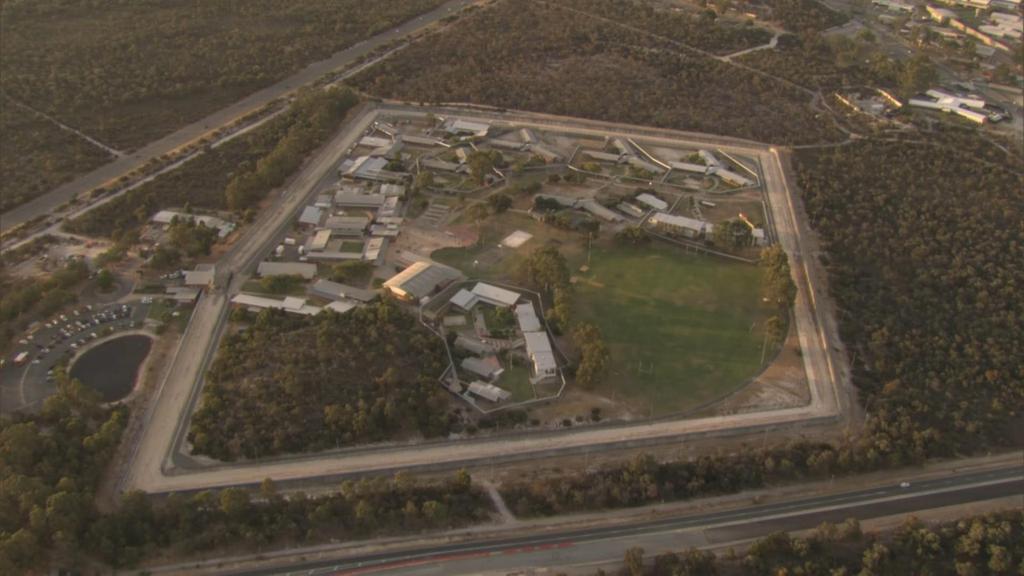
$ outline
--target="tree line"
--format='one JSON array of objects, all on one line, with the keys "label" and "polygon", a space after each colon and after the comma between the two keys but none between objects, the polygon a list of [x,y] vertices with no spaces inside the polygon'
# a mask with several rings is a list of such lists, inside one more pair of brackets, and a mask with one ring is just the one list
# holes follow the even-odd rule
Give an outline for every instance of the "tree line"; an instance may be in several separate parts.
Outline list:
[{"label": "tree line", "polygon": [[302,492],[282,494],[269,478],[255,492],[234,488],[190,494],[174,494],[157,501],[140,492],[128,492],[113,512],[100,512],[93,504],[98,483],[115,450],[128,418],[126,407],[103,408],[97,393],[60,373],[57,393],[46,401],[38,414],[0,418],[0,574],[19,574],[54,568],[80,568],[97,560],[115,568],[131,567],[144,559],[161,554],[179,557],[236,546],[256,547],[361,538],[461,526],[486,520],[492,511],[488,496],[474,486],[468,473],[459,471],[443,481],[423,482],[401,473],[390,479],[345,481],[336,493],[310,497]]},{"label": "tree line", "polygon": [[25,329],[31,317],[36,316],[42,317],[51,315],[66,305],[78,301],[78,290],[89,276],[89,270],[84,261],[77,259],[67,263],[42,280],[15,277],[5,270],[0,271],[0,292],[4,293],[0,301],[0,349],[5,349],[15,336]]},{"label": "tree line", "polygon": [[288,110],[248,133],[215,148],[209,149],[196,158],[64,224],[69,231],[87,235],[117,238],[135,231],[160,209],[187,206],[216,210],[233,209],[243,216],[273,188],[280,185],[299,168],[304,157],[323,143],[338,128],[346,113],[358,100],[349,90],[333,89],[327,90],[304,90]]},{"label": "tree line", "polygon": [[[502,107],[644,125],[709,132],[780,143],[805,143],[837,140],[840,136],[833,126],[819,120],[810,106],[810,96],[787,84],[681,48],[666,38],[654,36],[604,20],[575,16],[569,19],[563,7],[588,8],[590,2],[559,2],[557,6],[536,2],[503,1],[476,11],[425,41],[418,42],[377,66],[354,77],[353,82],[363,91],[384,97],[423,102],[471,102]],[[636,24],[646,26],[667,15],[660,11]],[[708,22],[697,28],[715,30],[720,25]]]},{"label": "tree line", "polygon": [[[774,533],[754,541],[741,553],[731,550],[718,556],[711,552],[694,549],[660,554],[648,562],[641,547],[629,548],[624,555],[620,576],[717,576],[721,574],[741,574],[749,576],[841,576],[857,574],[864,576],[900,576],[911,574],[974,576],[1018,573],[1024,558],[1024,511],[1010,510],[929,525],[911,516],[890,532],[876,534],[863,532],[858,521],[852,518],[837,524],[825,522],[806,536],[799,537],[783,532]],[[607,572],[599,570],[593,576],[608,576]]]},{"label": "tree line", "polygon": [[577,352],[577,361],[567,369],[575,376],[576,383],[585,388],[593,388],[607,375],[610,352],[597,326],[587,322],[580,322],[572,319],[573,293],[568,266],[565,258],[556,247],[549,245],[533,251],[527,259],[523,261],[521,273],[525,276],[527,284],[542,294],[546,304],[545,321],[555,334],[568,334]]},{"label": "tree line", "polygon": [[225,338],[209,372],[200,405],[193,418],[188,437],[196,452],[222,460],[251,459],[286,453],[308,452],[410,436],[438,437],[448,433],[457,420],[449,411],[449,399],[437,380],[448,364],[442,341],[388,297],[379,302],[341,314],[326,311],[315,316],[301,316],[277,310],[263,310],[238,331]]}]

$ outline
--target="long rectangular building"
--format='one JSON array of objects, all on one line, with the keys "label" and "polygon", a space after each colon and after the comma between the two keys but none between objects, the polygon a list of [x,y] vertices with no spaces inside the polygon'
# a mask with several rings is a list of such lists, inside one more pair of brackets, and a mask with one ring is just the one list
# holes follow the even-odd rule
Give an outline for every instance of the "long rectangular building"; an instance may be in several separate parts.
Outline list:
[{"label": "long rectangular building", "polygon": [[262,277],[280,275],[298,275],[308,280],[313,278],[316,274],[317,270],[317,265],[303,262],[277,262],[265,261],[258,264],[257,274]]},{"label": "long rectangular building", "polygon": [[459,272],[446,266],[427,262],[416,262],[411,265],[385,282],[383,286],[400,298],[408,300],[419,300],[434,293],[439,288],[446,286],[461,276]]}]

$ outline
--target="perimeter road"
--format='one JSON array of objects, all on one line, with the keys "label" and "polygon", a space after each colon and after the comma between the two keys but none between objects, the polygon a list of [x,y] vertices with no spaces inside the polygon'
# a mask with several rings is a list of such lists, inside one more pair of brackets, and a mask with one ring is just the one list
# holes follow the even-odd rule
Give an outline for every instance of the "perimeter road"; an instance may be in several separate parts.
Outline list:
[{"label": "perimeter road", "polygon": [[[222,292],[204,296],[196,310],[194,333],[191,327],[154,407],[152,419],[121,488],[157,493],[239,485],[256,485],[268,476],[279,482],[322,481],[373,474],[389,474],[401,470],[424,472],[566,455],[590,451],[635,448],[697,438],[752,435],[779,429],[795,430],[843,425],[848,407],[838,392],[845,372],[832,367],[846,362],[828,343],[839,338],[824,332],[828,327],[814,307],[816,289],[824,277],[815,275],[801,255],[808,254],[779,161],[766,145],[677,132],[522,113],[494,114],[461,110],[461,118],[484,118],[545,129],[583,134],[642,135],[645,142],[673,145],[715,146],[735,153],[757,156],[765,168],[765,185],[780,240],[794,262],[792,272],[799,289],[794,310],[813,401],[807,406],[764,412],[686,420],[673,420],[548,432],[531,432],[453,442],[424,442],[412,445],[377,445],[316,454],[267,459],[251,463],[199,463],[191,458],[180,458],[187,426],[202,386],[202,370],[216,351],[217,335],[226,312],[227,298]],[[232,289],[240,282],[239,276],[269,250],[313,191],[321,175],[335,164],[378,114],[417,116],[450,110],[386,105],[354,119],[300,174],[284,199],[261,218],[218,265],[218,276],[236,274]]]}]

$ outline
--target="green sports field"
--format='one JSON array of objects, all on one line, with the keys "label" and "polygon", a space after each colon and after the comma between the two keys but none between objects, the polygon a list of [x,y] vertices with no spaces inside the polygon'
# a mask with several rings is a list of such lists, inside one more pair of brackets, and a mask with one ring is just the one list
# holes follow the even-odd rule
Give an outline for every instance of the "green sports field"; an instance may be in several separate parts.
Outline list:
[{"label": "green sports field", "polygon": [[728,262],[716,258],[686,254],[674,247],[653,243],[642,247],[594,246],[588,272],[576,274],[576,319],[591,321],[600,327],[612,354],[611,373],[598,391],[630,404],[641,415],[665,415],[691,409],[732,390],[760,371],[763,339],[763,324],[772,310],[760,303],[760,270],[755,266]]}]

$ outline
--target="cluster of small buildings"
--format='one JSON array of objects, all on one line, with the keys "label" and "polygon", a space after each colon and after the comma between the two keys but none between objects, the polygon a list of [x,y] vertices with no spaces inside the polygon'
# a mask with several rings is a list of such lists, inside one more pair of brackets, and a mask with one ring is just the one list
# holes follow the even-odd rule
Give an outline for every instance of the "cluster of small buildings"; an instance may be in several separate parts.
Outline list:
[{"label": "cluster of small buildings", "polygon": [[[648,154],[633,141],[616,138],[610,141],[617,152],[593,151],[589,150],[585,151],[584,155],[595,161],[612,163],[627,164],[635,168],[656,174],[662,174],[670,170],[677,170],[696,173],[707,176],[716,176],[726,182],[738,187],[747,187],[755,185],[756,181],[728,167],[720,161],[714,153],[708,150],[700,150],[698,154],[703,163],[675,161],[664,162]],[[646,156],[648,160],[641,159],[640,154]]]},{"label": "cluster of small buildings", "polygon": [[973,122],[981,124],[989,121],[998,122],[1005,118],[1005,111],[986,103],[984,99],[978,96],[948,89],[931,89],[923,94],[919,94],[909,99],[908,104],[916,107],[937,110],[958,115]]},{"label": "cluster of small buildings", "polygon": [[[448,301],[449,308],[466,313],[472,312],[480,303],[514,311],[518,332],[516,340],[508,349],[522,348],[530,366],[530,382],[535,385],[558,379],[558,365],[551,340],[538,316],[533,303],[529,301],[521,302],[523,296],[517,291],[478,281],[472,288],[460,288]],[[510,394],[493,383],[504,371],[492,348],[483,342],[478,342],[461,335],[455,345],[474,354],[463,359],[460,363],[461,369],[477,378],[468,385],[467,392],[477,397],[496,403],[509,399]]]},{"label": "cluster of small buildings", "polygon": [[564,156],[541,141],[534,131],[529,128],[521,128],[511,133],[490,140],[489,144],[496,148],[532,153],[546,163],[563,162]]},{"label": "cluster of small buildings", "polygon": [[1014,11],[1011,13],[994,11],[988,14],[986,23],[973,26],[963,21],[955,11],[932,5],[926,7],[929,17],[940,25],[947,26],[979,41],[986,46],[1006,52],[1013,51],[1006,41],[1020,42],[1024,33],[1024,22],[1019,14],[1020,3],[1006,0],[958,0],[945,3],[980,10],[988,10],[992,8],[1003,8]]}]

